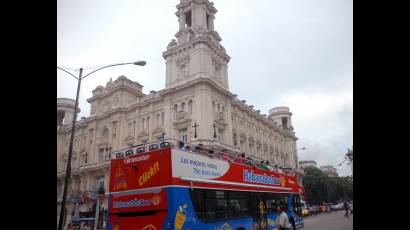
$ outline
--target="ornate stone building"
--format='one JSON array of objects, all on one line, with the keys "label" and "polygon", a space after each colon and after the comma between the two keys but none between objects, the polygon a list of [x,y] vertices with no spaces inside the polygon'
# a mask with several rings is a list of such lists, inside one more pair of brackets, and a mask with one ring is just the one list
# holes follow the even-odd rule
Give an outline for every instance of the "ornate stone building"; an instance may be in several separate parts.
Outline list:
[{"label": "ornate stone building", "polygon": [[[166,62],[166,79],[165,88],[159,91],[152,91],[147,95],[142,92],[143,86],[122,76],[113,81],[109,81],[105,87],[99,86],[93,90],[93,96],[87,100],[91,105],[90,116],[79,120],[76,125],[72,163],[72,174],[70,192],[82,194],[87,191],[95,191],[101,182],[108,190],[108,173],[110,152],[143,143],[159,140],[162,136],[162,130],[166,133],[165,138],[175,138],[189,143],[198,144],[219,149],[226,149],[234,153],[244,152],[254,158],[268,160],[274,164],[297,169],[296,139],[291,120],[291,113],[287,107],[277,107],[270,110],[268,115],[263,115],[251,105],[247,105],[245,100],[241,100],[234,94],[229,91],[228,72],[228,64],[230,59],[221,43],[221,38],[214,28],[214,22],[216,10],[213,4],[207,0],[181,0],[176,13],[179,23],[179,30],[162,55]],[[61,203],[71,124],[74,108],[74,101],[67,99],[57,99],[57,110],[58,198]],[[93,200],[80,202],[80,212],[94,212]],[[66,225],[70,222],[75,203],[68,203]],[[193,123],[197,123],[197,138],[194,137]]]}]

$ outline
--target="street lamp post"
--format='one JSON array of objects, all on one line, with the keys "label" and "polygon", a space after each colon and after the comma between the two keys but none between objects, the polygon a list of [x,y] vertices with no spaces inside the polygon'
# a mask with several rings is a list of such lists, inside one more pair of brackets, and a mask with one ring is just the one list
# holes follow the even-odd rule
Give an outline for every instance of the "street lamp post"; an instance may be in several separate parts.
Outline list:
[{"label": "street lamp post", "polygon": [[79,76],[77,77],[73,74],[66,70],[62,68],[57,66],[57,69],[61,70],[67,73],[78,80],[77,91],[76,95],[74,113],[74,117],[72,123],[71,135],[70,140],[68,156],[65,176],[65,180],[61,208],[59,221],[58,230],[62,230],[63,225],[62,227],[63,222],[65,206],[66,205],[66,201],[68,186],[69,181],[71,172],[71,162],[73,146],[74,133],[75,129],[75,125],[77,117],[78,104],[81,82],[82,80],[88,76],[100,70],[111,67],[122,65],[127,65],[131,64],[136,65],[143,66],[147,63],[144,61],[137,61],[139,62],[122,63],[107,65],[99,68],[91,72],[84,76],[82,76],[83,71],[83,67],[79,69]]},{"label": "street lamp post", "polygon": [[295,149],[297,150],[294,152],[295,158],[294,156],[295,160],[295,167],[297,170],[298,166],[298,162],[297,151],[300,150],[307,150],[305,149],[307,148],[303,147],[299,149]]}]

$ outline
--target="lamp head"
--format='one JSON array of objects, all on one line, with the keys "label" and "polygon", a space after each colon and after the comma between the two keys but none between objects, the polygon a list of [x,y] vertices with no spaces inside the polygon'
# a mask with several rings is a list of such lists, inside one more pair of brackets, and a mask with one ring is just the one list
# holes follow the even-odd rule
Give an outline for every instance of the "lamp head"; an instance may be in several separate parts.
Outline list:
[{"label": "lamp head", "polygon": [[146,61],[138,61],[133,63],[135,65],[145,66],[146,65]]}]

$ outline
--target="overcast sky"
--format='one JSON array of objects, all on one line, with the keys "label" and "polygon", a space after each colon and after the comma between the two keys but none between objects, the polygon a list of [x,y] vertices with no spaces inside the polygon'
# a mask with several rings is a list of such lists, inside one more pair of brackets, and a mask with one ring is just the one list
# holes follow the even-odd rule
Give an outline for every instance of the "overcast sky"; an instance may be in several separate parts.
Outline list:
[{"label": "overcast sky", "polygon": [[[299,151],[299,160],[314,160],[320,165],[331,164],[337,168],[340,175],[350,175],[350,170],[348,166],[336,167],[343,159],[344,155],[353,144],[353,58],[352,27],[353,11],[352,0],[213,0],[216,10],[215,29],[222,38],[222,43],[231,59],[228,68],[230,91],[260,110],[262,114],[267,114],[270,108],[278,106],[288,106],[293,114],[292,121],[298,140],[298,147],[307,147],[306,151]],[[82,83],[80,97],[81,116],[89,116],[90,107],[86,100],[92,96],[92,90],[99,85],[104,85],[111,77],[114,81],[118,76],[123,75],[142,84],[144,93],[154,90],[162,90],[165,85],[165,64],[162,53],[178,29],[178,21],[175,15],[178,0],[57,0],[58,6],[57,53],[57,65],[70,68],[76,74],[75,69],[140,60],[148,61],[146,66],[122,66],[103,70],[85,79]],[[77,81],[62,71],[57,71],[57,97],[75,98]]]}]

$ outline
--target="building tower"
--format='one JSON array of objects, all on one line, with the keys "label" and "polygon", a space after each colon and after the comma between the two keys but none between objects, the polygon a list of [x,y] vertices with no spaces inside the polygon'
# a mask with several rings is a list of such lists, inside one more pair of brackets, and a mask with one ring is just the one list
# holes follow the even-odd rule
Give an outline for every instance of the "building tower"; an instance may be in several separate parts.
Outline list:
[{"label": "building tower", "polygon": [[220,43],[221,39],[217,32],[214,29],[214,16],[217,11],[211,2],[207,0],[181,0],[180,4],[176,6],[177,10],[176,15],[179,21],[179,30],[176,34],[174,39],[168,44],[167,49],[163,54],[163,57],[166,61],[166,83],[165,88],[173,88],[193,80],[200,78],[210,79],[225,90],[229,90],[227,69],[227,65],[230,59],[224,48]]},{"label": "building tower", "polygon": [[270,108],[268,118],[270,119],[280,127],[284,129],[284,130],[288,130],[293,131],[293,127],[291,121],[291,119],[292,113],[290,112],[288,107],[276,107],[271,109]]},{"label": "building tower", "polygon": [[[271,120],[286,132],[289,133],[294,134],[291,119],[292,113],[290,112],[288,107],[282,107],[276,107],[269,110],[268,120],[269,119]],[[298,168],[298,160],[296,146],[296,142],[290,138],[285,138],[284,145],[285,153],[285,157],[289,157],[290,162],[286,162],[294,168]]]},{"label": "building tower", "polygon": [[[66,98],[57,98],[57,126],[59,126],[69,124],[73,121],[74,115],[75,104],[75,100],[70,99]],[[81,112],[80,111],[80,108],[79,107],[77,113]]]}]

